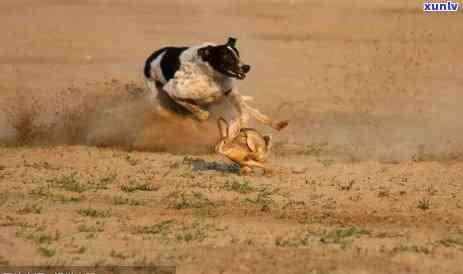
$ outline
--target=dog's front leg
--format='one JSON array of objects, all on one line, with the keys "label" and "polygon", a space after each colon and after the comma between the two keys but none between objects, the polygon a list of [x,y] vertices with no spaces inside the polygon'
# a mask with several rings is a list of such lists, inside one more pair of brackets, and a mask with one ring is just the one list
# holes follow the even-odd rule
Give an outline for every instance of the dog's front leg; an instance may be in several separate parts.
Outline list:
[{"label": "dog's front leg", "polygon": [[173,100],[177,103],[185,108],[193,114],[198,120],[202,121],[206,121],[209,117],[209,112],[204,110],[203,110],[191,100],[187,99],[183,99],[175,97],[172,97]]},{"label": "dog's front leg", "polygon": [[258,110],[249,106],[245,101],[239,92],[235,88],[229,95],[231,102],[238,112],[240,116],[241,121],[245,123],[242,124],[246,124],[249,119],[250,114],[251,115],[256,118],[260,122],[270,126],[277,130],[280,130],[284,128],[288,125],[288,121],[275,122],[268,116],[262,113]]},{"label": "dog's front leg", "polygon": [[247,110],[244,99],[243,98],[236,89],[233,89],[228,95],[228,97],[232,105],[236,110],[238,113],[240,120],[240,122],[242,127],[247,127],[249,119],[249,113]]}]

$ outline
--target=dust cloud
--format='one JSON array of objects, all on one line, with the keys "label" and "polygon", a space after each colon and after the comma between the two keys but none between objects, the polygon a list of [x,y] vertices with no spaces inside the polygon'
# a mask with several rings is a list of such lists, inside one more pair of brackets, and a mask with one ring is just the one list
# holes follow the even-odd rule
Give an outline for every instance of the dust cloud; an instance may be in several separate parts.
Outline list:
[{"label": "dust cloud", "polygon": [[146,90],[134,84],[106,83],[105,85],[97,84],[86,89],[70,88],[55,95],[42,98],[29,97],[22,94],[6,100],[0,110],[0,142],[9,145],[84,145],[106,147],[114,147],[131,150],[142,150],[177,153],[210,153],[218,135],[216,125],[212,123],[200,123],[190,117],[172,116],[161,116],[156,110],[156,106],[147,99]]},{"label": "dust cloud", "polygon": [[[48,95],[34,97],[24,93],[5,99],[0,109],[0,143],[6,145],[83,145],[105,147],[114,147],[127,150],[138,150],[187,154],[213,153],[213,147],[218,137],[218,130],[214,122],[201,123],[187,116],[162,116],[156,109],[156,105],[149,101],[146,89],[141,84],[116,82],[93,84],[83,88],[69,88],[54,95]],[[463,133],[463,125],[457,118],[458,109],[439,107],[439,119],[428,117],[419,117],[411,112],[396,112],[396,116],[386,115],[379,108],[370,112],[355,111],[361,107],[353,105],[351,109],[343,108],[317,111],[316,107],[307,102],[281,103],[270,115],[274,117],[290,118],[290,126],[282,132],[272,132],[275,142],[273,151],[275,155],[302,155],[313,156],[325,163],[373,160],[390,163],[396,163],[404,161],[463,161],[463,149],[458,139]],[[269,133],[270,129],[254,124],[265,133]],[[218,116],[221,110],[214,110],[212,115]],[[257,107],[259,102],[253,102]]]},{"label": "dust cloud", "polygon": [[291,125],[287,138],[282,140],[279,145],[283,154],[290,153],[315,156],[330,161],[340,161],[351,162],[369,160],[376,160],[387,163],[396,163],[404,161],[435,161],[450,162],[463,160],[463,146],[460,139],[463,134],[463,122],[458,118],[460,112],[457,106],[447,106],[434,105],[435,111],[439,113],[437,117],[431,113],[419,113],[405,109],[407,108],[384,110],[379,106],[371,111],[361,111],[362,106],[358,105],[346,106],[328,110],[318,111],[316,107],[304,102],[283,105],[279,110],[279,115],[291,118]]}]

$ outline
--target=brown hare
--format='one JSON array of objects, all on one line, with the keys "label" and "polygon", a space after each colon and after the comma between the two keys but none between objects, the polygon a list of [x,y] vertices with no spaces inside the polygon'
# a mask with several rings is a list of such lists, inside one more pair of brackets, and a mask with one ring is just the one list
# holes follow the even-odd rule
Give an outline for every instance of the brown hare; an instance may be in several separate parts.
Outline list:
[{"label": "brown hare", "polygon": [[230,124],[224,119],[220,118],[218,121],[218,126],[220,134],[220,141],[215,145],[215,150],[217,153],[225,156],[240,166],[240,173],[245,174],[251,172],[253,167],[257,167],[262,168],[265,174],[269,175],[272,171],[263,165],[267,158],[271,145],[271,140],[270,136],[262,136],[257,130],[249,128],[241,128],[240,119],[233,120]]}]

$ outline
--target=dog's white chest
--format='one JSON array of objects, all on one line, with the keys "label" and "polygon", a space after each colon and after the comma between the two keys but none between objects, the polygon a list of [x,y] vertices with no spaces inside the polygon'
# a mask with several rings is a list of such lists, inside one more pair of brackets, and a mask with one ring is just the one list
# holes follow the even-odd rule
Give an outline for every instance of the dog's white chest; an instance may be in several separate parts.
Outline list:
[{"label": "dog's white chest", "polygon": [[221,77],[212,73],[211,72],[211,68],[204,64],[192,62],[184,62],[173,78],[169,80],[164,87],[165,91],[174,97],[194,100],[199,103],[211,103],[220,99],[229,91],[233,88],[234,80],[227,77]]}]

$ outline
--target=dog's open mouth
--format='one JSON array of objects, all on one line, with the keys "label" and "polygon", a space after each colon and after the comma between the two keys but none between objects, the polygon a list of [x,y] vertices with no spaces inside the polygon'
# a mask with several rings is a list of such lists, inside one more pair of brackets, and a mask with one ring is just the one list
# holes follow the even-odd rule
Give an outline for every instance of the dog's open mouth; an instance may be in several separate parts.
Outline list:
[{"label": "dog's open mouth", "polygon": [[229,70],[227,72],[228,76],[236,78],[241,80],[245,78],[246,76],[247,75],[243,73],[239,73]]}]

